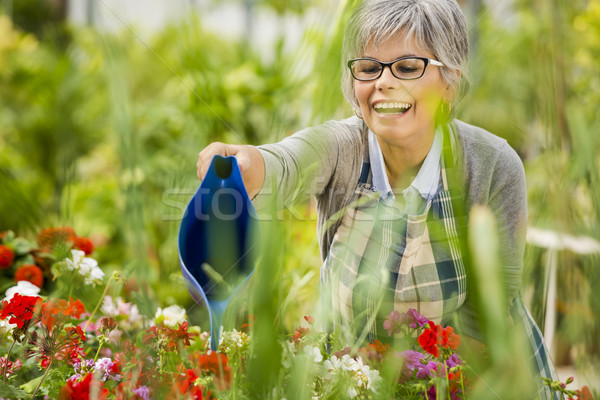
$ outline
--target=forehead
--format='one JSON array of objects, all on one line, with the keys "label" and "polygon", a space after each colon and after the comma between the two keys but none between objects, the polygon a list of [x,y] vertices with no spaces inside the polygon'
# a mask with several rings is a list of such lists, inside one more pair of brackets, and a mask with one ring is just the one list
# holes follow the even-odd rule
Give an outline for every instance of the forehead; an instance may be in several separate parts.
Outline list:
[{"label": "forehead", "polygon": [[375,38],[370,40],[366,45],[363,53],[363,57],[375,58],[381,61],[391,61],[400,57],[407,56],[417,56],[432,57],[432,53],[426,46],[422,44],[413,36],[408,36],[402,32],[399,32],[390,37],[379,40]]}]

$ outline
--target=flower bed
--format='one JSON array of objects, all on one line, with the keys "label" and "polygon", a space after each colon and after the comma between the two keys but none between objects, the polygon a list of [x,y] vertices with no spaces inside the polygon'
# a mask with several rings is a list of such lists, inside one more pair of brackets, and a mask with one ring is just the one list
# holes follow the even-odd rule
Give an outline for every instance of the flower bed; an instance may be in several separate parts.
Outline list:
[{"label": "flower bed", "polygon": [[[90,311],[80,299],[40,296],[40,274],[31,273],[8,290],[0,308],[0,331],[3,355],[0,359],[0,397],[7,399],[35,398],[66,399],[214,399],[272,398],[283,399],[291,393],[298,398],[325,399],[344,398],[467,399],[475,378],[457,351],[462,340],[451,327],[441,327],[412,309],[403,314],[393,310],[382,327],[402,345],[400,349],[376,340],[361,348],[344,347],[335,335],[328,335],[318,329],[313,318],[307,316],[295,332],[277,338],[280,351],[269,361],[276,364],[276,377],[267,391],[253,380],[258,336],[252,315],[240,328],[223,332],[217,352],[209,351],[209,333],[189,324],[185,310],[176,305],[157,309],[153,317],[143,316],[132,302],[106,295],[110,283],[121,278],[117,272],[105,281],[103,293]],[[89,257],[92,247],[85,248],[67,228],[49,230],[51,240],[46,252],[10,234],[5,234],[0,249],[0,261],[9,274],[23,269],[23,265],[39,266],[43,279],[78,279],[85,285],[100,285],[105,279],[95,260]],[[571,391],[558,381],[546,383],[573,398],[591,399],[590,391]],[[57,253],[57,248],[68,254],[63,260],[49,255]],[[35,256],[40,260],[52,260],[46,267],[38,265]],[[48,242],[38,239],[38,245]]]}]

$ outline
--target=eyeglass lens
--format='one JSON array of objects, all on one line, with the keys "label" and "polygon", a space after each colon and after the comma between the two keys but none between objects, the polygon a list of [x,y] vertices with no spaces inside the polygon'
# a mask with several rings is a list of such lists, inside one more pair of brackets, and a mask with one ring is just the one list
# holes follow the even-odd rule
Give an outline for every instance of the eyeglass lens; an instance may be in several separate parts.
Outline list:
[{"label": "eyeglass lens", "polygon": [[[423,74],[427,63],[423,59],[415,58],[405,58],[392,63],[391,68],[393,75],[400,79],[405,79],[407,80],[420,78]],[[351,67],[353,76],[359,80],[371,80],[376,79],[382,74],[383,65],[376,61],[372,60],[356,60]]]}]

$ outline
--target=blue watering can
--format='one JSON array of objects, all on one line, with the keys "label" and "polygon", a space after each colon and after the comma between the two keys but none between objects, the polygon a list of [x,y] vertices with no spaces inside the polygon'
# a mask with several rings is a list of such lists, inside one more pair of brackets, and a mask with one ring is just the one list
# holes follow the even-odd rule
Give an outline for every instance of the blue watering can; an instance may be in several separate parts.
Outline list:
[{"label": "blue watering can", "polygon": [[211,328],[211,350],[217,350],[224,313],[233,295],[246,284],[252,274],[258,252],[258,221],[255,210],[247,194],[236,159],[232,156],[224,157],[216,155],[212,160],[207,174],[187,206],[179,228],[178,239],[178,247],[181,269],[191,295],[197,304],[206,304],[209,313]]}]

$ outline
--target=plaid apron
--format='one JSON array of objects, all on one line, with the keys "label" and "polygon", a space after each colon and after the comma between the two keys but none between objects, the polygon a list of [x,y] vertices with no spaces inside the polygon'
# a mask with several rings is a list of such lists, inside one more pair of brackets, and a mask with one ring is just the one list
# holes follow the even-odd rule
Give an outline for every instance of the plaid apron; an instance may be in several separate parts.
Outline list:
[{"label": "plaid apron", "polygon": [[333,239],[328,256],[322,267],[322,280],[329,289],[335,322],[346,338],[389,341],[387,334],[383,329],[383,320],[393,309],[403,313],[412,307],[436,323],[448,324],[453,313],[464,303],[466,296],[466,275],[458,244],[458,239],[451,199],[446,178],[446,170],[442,162],[440,177],[443,187],[425,206],[424,211],[415,215],[407,215],[400,205],[382,200],[372,187],[368,149],[363,157],[363,167],[357,188]]},{"label": "plaid apron", "polygon": [[[350,344],[378,339],[385,343],[393,340],[383,328],[383,322],[393,309],[402,313],[412,308],[437,324],[451,325],[456,311],[464,304],[467,294],[467,277],[461,254],[458,236],[460,224],[467,224],[467,219],[454,213],[453,200],[448,187],[447,170],[442,155],[440,175],[442,187],[425,206],[424,211],[414,215],[405,213],[401,205],[381,199],[380,194],[373,189],[368,147],[365,146],[362,169],[357,187],[334,236],[328,255],[321,268],[321,277],[325,306],[332,311],[332,321],[339,330],[343,340]],[[511,317],[527,336],[533,353],[532,361],[534,378],[541,383],[540,375],[553,379],[557,378],[539,329],[518,295],[511,305]],[[561,395],[540,386],[538,396],[542,399],[562,399]],[[444,145],[446,155],[450,140],[445,136]]]}]

